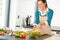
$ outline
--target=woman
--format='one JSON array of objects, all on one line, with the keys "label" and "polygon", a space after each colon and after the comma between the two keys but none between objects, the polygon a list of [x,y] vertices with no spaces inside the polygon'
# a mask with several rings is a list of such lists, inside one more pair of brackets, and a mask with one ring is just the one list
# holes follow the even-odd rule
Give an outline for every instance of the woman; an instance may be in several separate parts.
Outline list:
[{"label": "woman", "polygon": [[48,8],[46,0],[38,0],[38,9],[36,10],[35,17],[34,28],[37,27],[39,29],[40,29],[41,32],[45,34],[50,34],[51,32],[51,28],[49,27],[51,23],[51,21],[53,14],[53,10],[49,8]]}]

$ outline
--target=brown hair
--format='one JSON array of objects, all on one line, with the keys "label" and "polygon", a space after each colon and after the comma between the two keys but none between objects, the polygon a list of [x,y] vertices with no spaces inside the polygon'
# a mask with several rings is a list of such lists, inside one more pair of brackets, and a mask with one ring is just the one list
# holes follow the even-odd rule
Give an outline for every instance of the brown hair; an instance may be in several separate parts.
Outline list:
[{"label": "brown hair", "polygon": [[49,7],[47,5],[47,1],[45,0],[37,0],[39,1],[43,1],[41,2],[46,3],[46,7]]}]

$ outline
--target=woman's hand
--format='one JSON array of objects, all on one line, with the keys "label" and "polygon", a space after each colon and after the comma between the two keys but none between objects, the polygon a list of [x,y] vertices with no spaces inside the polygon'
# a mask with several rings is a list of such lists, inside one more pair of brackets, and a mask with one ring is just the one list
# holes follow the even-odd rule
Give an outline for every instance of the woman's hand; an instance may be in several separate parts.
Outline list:
[{"label": "woman's hand", "polygon": [[37,25],[35,25],[33,29],[35,30],[35,29],[39,32],[43,33],[43,35],[46,34],[51,34],[51,28],[47,25],[44,24],[46,23],[40,23]]}]

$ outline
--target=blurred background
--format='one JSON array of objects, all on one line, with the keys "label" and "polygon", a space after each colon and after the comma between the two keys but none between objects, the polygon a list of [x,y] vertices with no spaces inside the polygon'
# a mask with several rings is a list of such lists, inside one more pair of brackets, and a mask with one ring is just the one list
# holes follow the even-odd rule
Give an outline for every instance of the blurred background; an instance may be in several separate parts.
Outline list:
[{"label": "blurred background", "polygon": [[[17,26],[21,26],[26,24],[25,21],[25,20],[27,16],[31,16],[30,21],[31,24],[35,23],[34,22],[34,14],[36,10],[37,6],[37,0],[0,0],[0,26],[2,27],[6,26],[11,28],[12,29],[13,29]],[[59,12],[60,8],[60,4],[59,6],[60,2],[60,0],[47,0],[48,7],[52,9],[53,9],[54,12],[51,24],[52,28],[53,26],[57,27],[55,26],[60,26],[60,10]]]}]

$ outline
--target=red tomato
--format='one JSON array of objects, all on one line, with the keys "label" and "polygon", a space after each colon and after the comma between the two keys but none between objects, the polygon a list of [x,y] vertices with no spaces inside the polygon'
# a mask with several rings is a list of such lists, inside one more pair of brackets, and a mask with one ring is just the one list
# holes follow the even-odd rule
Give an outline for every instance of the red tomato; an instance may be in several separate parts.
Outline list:
[{"label": "red tomato", "polygon": [[22,38],[24,36],[20,34],[20,38]]},{"label": "red tomato", "polygon": [[21,33],[20,36],[20,38],[25,38],[26,37],[26,33]]},{"label": "red tomato", "polygon": [[0,35],[4,35],[4,32],[0,32]]}]

